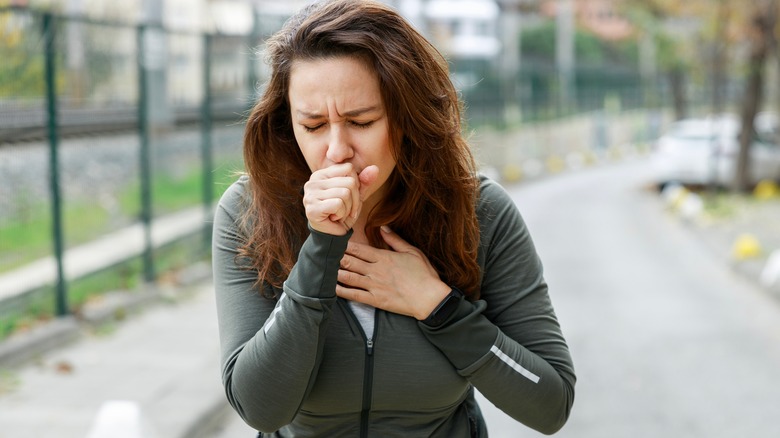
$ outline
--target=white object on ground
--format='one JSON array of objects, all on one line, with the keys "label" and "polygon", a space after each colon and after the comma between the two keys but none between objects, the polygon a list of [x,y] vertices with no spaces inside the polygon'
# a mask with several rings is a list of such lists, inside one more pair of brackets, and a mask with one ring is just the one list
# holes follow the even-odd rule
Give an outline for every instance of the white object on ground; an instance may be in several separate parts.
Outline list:
[{"label": "white object on ground", "polygon": [[117,400],[104,402],[100,408],[87,438],[151,438],[153,435],[145,423],[139,404],[132,401]]},{"label": "white object on ground", "polygon": [[780,285],[780,250],[774,250],[771,254],[761,274],[760,279],[762,285],[768,288],[776,285]]}]

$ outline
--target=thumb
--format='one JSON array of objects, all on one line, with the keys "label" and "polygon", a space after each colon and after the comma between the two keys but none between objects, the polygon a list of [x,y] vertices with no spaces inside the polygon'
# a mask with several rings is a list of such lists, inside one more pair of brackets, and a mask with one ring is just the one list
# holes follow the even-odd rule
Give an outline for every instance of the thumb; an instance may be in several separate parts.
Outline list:
[{"label": "thumb", "polygon": [[358,176],[360,183],[360,189],[359,189],[361,200],[364,200],[364,195],[368,187],[370,186],[377,180],[379,172],[378,166],[374,165],[370,165],[363,169]]}]

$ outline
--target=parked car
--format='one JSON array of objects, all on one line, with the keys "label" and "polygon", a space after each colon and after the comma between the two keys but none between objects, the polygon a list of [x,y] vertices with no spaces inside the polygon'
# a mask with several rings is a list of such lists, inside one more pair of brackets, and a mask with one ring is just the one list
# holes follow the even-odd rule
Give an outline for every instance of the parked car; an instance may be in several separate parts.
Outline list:
[{"label": "parked car", "polygon": [[[657,141],[653,150],[652,159],[655,176],[655,183],[661,188],[670,183],[676,183],[692,186],[731,186],[735,180],[739,149],[739,136],[741,129],[741,122],[738,116],[730,114],[700,118],[685,119],[672,123],[669,128]],[[749,182],[755,184],[764,179],[780,181],[780,146],[779,140],[780,125],[778,117],[773,113],[761,113],[755,118],[753,142],[750,149]]]}]

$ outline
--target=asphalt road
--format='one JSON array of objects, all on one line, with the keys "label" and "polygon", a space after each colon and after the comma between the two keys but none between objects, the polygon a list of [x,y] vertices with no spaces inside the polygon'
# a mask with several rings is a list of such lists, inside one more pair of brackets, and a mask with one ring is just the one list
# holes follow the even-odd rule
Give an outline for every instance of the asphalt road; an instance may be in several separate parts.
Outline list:
[{"label": "asphalt road", "polygon": [[[643,160],[624,164],[588,169],[507,188],[524,216],[545,266],[552,299],[571,348],[578,377],[575,405],[569,422],[557,436],[582,438],[701,437],[780,437],[780,323],[780,303],[731,270],[677,220],[665,214],[658,196],[645,188],[649,169]],[[515,422],[484,400],[483,406],[492,438],[536,437],[540,435]],[[253,436],[251,431],[231,414],[214,438]]]}]

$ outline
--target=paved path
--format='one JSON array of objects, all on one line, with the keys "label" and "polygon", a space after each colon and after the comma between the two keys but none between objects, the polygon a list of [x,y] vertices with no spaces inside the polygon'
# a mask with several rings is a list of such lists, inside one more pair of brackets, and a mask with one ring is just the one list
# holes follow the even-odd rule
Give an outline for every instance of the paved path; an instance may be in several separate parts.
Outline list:
[{"label": "paved path", "polygon": [[776,417],[780,409],[780,302],[756,283],[733,270],[719,251],[726,248],[706,246],[702,239],[716,236],[692,234],[690,225],[668,213],[657,195],[643,188],[650,175],[647,163],[640,161],[585,172],[567,174],[512,190],[513,197],[523,212],[545,265],[553,300],[572,350],[578,378],[576,399],[572,417],[559,436],[580,438],[625,437],[690,437],[695,438],[780,437],[780,425]]},{"label": "paved path", "polygon": [[[0,370],[0,436],[11,438],[85,438],[96,423],[101,409],[108,402],[120,400],[129,402],[140,411],[140,419],[146,433],[143,438],[191,438],[191,428],[208,419],[225,402],[219,377],[217,324],[212,284],[206,283],[185,292],[179,292],[169,304],[152,307],[111,328],[86,336],[78,343],[45,355],[36,362],[17,370]],[[115,419],[114,426],[95,438],[141,438],[141,435],[121,435],[128,426],[121,424],[133,418]]]}]

